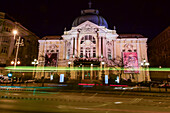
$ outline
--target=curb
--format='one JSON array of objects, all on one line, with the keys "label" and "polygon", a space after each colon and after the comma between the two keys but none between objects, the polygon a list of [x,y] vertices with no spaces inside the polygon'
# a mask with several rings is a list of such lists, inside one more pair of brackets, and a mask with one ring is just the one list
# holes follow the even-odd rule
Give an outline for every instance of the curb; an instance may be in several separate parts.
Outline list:
[{"label": "curb", "polygon": [[34,98],[28,97],[22,97],[8,96],[4,95],[6,96],[1,96],[0,98],[3,99],[14,99],[27,100],[33,100],[46,101],[55,101],[68,102],[78,102],[91,103],[104,103],[106,102],[96,101],[92,101],[86,100],[88,101],[84,100],[78,100],[64,99],[50,98],[41,98],[37,97],[39,98],[33,97]]}]

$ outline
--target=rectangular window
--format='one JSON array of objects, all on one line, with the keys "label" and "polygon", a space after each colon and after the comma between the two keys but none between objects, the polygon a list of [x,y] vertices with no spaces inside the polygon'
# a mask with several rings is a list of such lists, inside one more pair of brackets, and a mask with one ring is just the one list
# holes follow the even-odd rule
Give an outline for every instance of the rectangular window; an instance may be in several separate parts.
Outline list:
[{"label": "rectangular window", "polygon": [[2,47],[1,52],[2,53],[7,53],[7,47]]},{"label": "rectangular window", "polygon": [[96,57],[96,53],[93,53],[93,57]]},{"label": "rectangular window", "polygon": [[81,53],[80,56],[80,58],[83,58],[83,53]]},{"label": "rectangular window", "polygon": [[68,55],[67,59],[71,58],[70,57],[70,49],[68,49]]},{"label": "rectangular window", "polygon": [[108,58],[110,61],[112,58],[112,57],[109,53]]}]

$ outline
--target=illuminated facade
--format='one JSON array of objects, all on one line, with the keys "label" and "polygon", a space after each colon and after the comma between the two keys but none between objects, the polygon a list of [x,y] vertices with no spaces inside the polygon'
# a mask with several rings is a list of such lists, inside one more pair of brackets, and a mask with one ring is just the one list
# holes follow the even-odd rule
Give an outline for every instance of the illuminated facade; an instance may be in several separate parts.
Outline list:
[{"label": "illuminated facade", "polygon": [[[82,70],[73,71],[73,70],[69,71],[69,79],[90,80],[101,80],[106,75],[110,76],[111,72],[113,75],[113,73],[125,80],[129,79],[135,82],[146,81],[150,81],[150,79],[148,71],[133,71],[136,69],[140,69],[140,64],[143,59],[147,59],[147,39],[141,35],[137,34],[117,34],[115,29],[113,30],[108,29],[107,21],[102,17],[98,15],[100,11],[92,9],[88,9],[86,10],[82,10],[82,15],[74,20],[71,30],[63,32],[65,33],[61,36],[47,36],[42,38],[44,39],[39,40],[39,55],[38,59],[40,63],[39,66],[49,66],[64,67],[68,67],[72,68],[74,67],[78,67]],[[36,78],[40,79],[43,75],[45,78],[49,78],[51,73],[37,73]],[[125,65],[127,69],[134,69],[130,71],[123,71],[122,73],[119,71],[115,71],[116,67],[125,67]],[[68,76],[68,72],[61,71],[57,74],[65,74],[66,78]],[[123,52],[124,54],[124,59],[126,59],[128,63],[123,62]],[[100,70],[92,71],[95,68],[97,68]]]}]

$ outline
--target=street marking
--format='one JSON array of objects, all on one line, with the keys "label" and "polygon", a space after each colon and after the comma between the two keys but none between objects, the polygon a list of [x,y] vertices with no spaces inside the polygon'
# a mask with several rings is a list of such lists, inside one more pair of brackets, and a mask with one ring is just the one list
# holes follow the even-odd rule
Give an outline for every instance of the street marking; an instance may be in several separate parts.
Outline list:
[{"label": "street marking", "polygon": [[98,93],[95,93],[95,94],[88,98],[88,99],[91,98],[95,97]]},{"label": "street marking", "polygon": [[122,102],[113,102],[116,104],[120,104],[124,102]]},{"label": "street marking", "polygon": [[129,103],[131,104],[138,103],[144,98],[135,98]]}]

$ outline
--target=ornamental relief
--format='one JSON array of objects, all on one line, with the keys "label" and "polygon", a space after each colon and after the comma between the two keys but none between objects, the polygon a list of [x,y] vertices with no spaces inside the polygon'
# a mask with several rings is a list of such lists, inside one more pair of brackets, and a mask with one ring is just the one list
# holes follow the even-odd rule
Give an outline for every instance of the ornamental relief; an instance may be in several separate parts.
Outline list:
[{"label": "ornamental relief", "polygon": [[123,45],[123,50],[126,52],[130,51],[133,52],[133,51],[137,49],[135,49],[136,47],[134,45],[130,44],[127,44]]},{"label": "ornamental relief", "polygon": [[106,45],[108,46],[112,46],[112,41],[107,41]]},{"label": "ornamental relief", "polygon": [[98,29],[93,27],[89,24],[87,24],[83,27],[81,28],[83,29],[79,29],[77,30],[81,33],[95,33],[99,30]]}]

